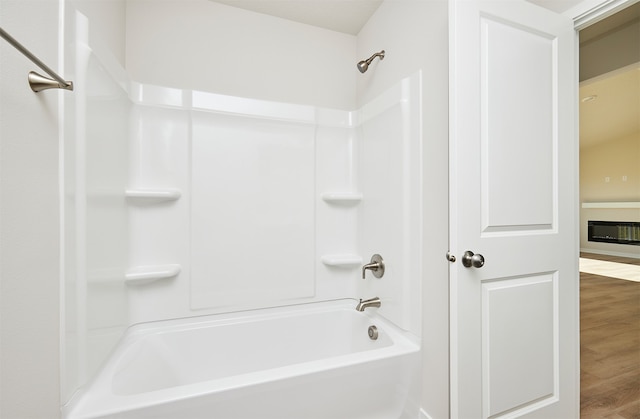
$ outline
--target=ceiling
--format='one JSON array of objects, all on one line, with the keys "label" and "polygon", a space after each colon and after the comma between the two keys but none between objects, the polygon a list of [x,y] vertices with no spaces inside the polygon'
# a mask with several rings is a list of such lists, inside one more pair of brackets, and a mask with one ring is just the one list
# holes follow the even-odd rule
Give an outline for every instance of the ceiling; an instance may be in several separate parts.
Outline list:
[{"label": "ceiling", "polygon": [[[210,0],[216,2],[243,9],[282,18],[293,21],[348,34],[357,35],[365,24],[384,0]],[[571,8],[583,0],[528,0],[531,2],[560,13]]]},{"label": "ceiling", "polygon": [[[580,148],[593,146],[611,140],[637,135],[640,141],[640,62],[584,81],[580,85]],[[640,2],[631,6],[603,20],[580,31],[580,44],[583,45],[597,41],[631,24],[636,24],[640,18]],[[585,98],[594,98],[589,100]]]},{"label": "ceiling", "polygon": [[560,13],[564,12],[570,9],[583,1],[584,0],[526,0],[535,4],[553,11]]},{"label": "ceiling", "polygon": [[620,28],[637,20],[640,19],[640,2],[626,8],[603,20],[580,31],[580,43],[581,45],[609,34]]},{"label": "ceiling", "polygon": [[377,9],[384,0],[211,0],[216,2],[243,9],[278,17],[347,34],[356,35]]}]

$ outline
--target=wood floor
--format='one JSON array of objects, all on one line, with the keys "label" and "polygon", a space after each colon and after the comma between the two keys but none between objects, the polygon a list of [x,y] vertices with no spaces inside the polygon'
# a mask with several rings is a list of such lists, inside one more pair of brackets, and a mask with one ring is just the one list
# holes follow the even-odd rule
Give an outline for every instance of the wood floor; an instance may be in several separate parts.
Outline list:
[{"label": "wood floor", "polygon": [[[584,273],[580,273],[581,327],[581,418],[586,419],[604,418],[611,419],[640,419],[640,283]],[[581,257],[640,265],[640,260],[589,254],[582,254]]]}]

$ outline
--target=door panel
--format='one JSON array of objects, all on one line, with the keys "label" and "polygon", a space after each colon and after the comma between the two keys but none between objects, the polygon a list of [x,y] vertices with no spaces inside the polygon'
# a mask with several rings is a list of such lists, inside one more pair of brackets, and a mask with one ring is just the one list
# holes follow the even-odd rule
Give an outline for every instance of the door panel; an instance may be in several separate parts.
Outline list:
[{"label": "door panel", "polygon": [[[507,227],[514,229],[549,228],[553,220],[553,160],[554,140],[553,99],[557,96],[554,64],[555,40],[547,34],[534,31],[530,28],[506,24],[492,16],[480,16],[481,130],[481,162],[483,231],[488,232]],[[526,59],[513,59],[527,50]]]},{"label": "door panel", "polygon": [[[451,0],[450,155],[450,250],[457,258],[450,271],[451,320],[451,413],[454,418],[497,418],[510,417],[569,418],[578,416],[579,345],[578,340],[577,140],[574,130],[574,111],[576,106],[574,52],[575,34],[571,20],[526,2],[517,0],[487,2],[463,0]],[[460,263],[466,250],[483,255],[485,263],[481,268],[467,267]]]},{"label": "door panel", "polygon": [[483,395],[484,417],[491,417],[504,412],[511,411],[532,402],[539,402],[557,396],[557,323],[556,272],[517,278],[502,278],[482,284],[482,300],[483,312],[482,316],[483,366],[483,387],[486,391]]}]

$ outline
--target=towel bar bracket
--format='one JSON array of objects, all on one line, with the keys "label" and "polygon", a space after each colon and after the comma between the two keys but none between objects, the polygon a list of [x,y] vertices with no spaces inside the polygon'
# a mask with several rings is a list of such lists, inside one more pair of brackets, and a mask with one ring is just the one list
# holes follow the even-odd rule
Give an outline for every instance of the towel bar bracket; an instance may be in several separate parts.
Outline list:
[{"label": "towel bar bracket", "polygon": [[73,90],[73,82],[65,80],[45,64],[25,47],[9,34],[0,27],[0,36],[15,48],[43,70],[52,78],[45,77],[33,71],[29,73],[28,80],[31,88],[35,93],[46,89],[57,88],[68,90]]},{"label": "towel bar bracket", "polygon": [[39,92],[43,90],[54,88],[69,90],[73,91],[73,82],[69,81],[65,82],[68,84],[63,84],[56,80],[52,78],[46,77],[34,71],[30,71],[28,75],[28,81],[31,88],[33,92]]}]

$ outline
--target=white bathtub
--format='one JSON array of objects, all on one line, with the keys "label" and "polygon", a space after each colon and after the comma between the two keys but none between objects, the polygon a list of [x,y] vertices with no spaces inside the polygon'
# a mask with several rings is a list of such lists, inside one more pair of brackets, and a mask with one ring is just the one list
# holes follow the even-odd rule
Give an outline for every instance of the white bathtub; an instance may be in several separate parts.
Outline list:
[{"label": "white bathtub", "polygon": [[[131,327],[96,379],[64,409],[67,419],[94,418],[241,419],[389,419],[418,417],[419,347],[416,339],[375,314],[375,309],[357,313],[354,300],[327,302],[144,324]],[[368,333],[369,325],[375,325],[379,333],[378,340],[370,340]]]}]

